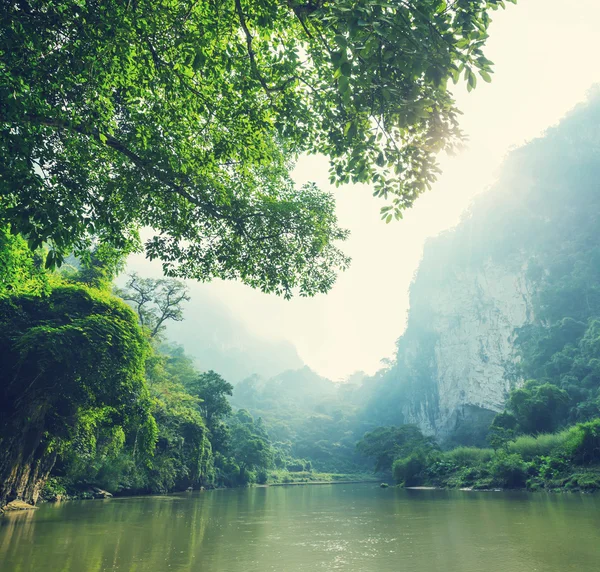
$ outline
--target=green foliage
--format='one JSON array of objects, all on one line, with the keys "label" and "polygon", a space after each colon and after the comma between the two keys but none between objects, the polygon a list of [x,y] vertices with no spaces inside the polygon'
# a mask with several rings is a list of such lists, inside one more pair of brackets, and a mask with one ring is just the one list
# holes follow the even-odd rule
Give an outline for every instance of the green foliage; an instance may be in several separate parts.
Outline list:
[{"label": "green foliage", "polygon": [[494,457],[489,466],[490,473],[493,480],[493,485],[508,488],[521,488],[526,485],[527,477],[527,465],[518,454],[509,454],[499,450]]},{"label": "green foliage", "polygon": [[[4,288],[0,296],[0,359],[3,365],[0,375],[0,504],[17,493],[35,501],[34,491],[52,474],[45,495],[87,495],[91,486],[117,493],[163,492],[221,484],[234,486],[266,481],[274,458],[270,440],[261,420],[255,421],[245,409],[233,414],[228,399],[234,388],[215,372],[199,373],[181,348],[148,343],[159,333],[165,320],[181,318],[180,303],[188,298],[184,288],[173,280],[143,282],[134,276],[129,287],[140,294],[142,307],[136,315],[125,303],[111,293],[111,282],[123,259],[110,248],[99,247],[75,260],[61,275],[35,265],[35,256],[20,237],[3,233],[0,256],[6,262]],[[302,468],[310,470],[311,463],[303,460]]]},{"label": "green foliage", "polygon": [[212,370],[196,376],[193,380],[188,381],[186,385],[186,390],[192,395],[198,398],[200,410],[209,428],[213,430],[218,423],[232,413],[232,409],[228,399],[232,394],[233,386],[218,374]]},{"label": "green foliage", "polygon": [[588,422],[579,424],[570,430],[567,445],[568,451],[576,463],[581,464],[590,464],[600,461],[600,419],[596,419]]},{"label": "green foliage", "polygon": [[517,419],[511,413],[504,411],[495,416],[490,426],[487,438],[488,443],[495,449],[503,448],[506,444],[517,436]]},{"label": "green foliage", "polygon": [[7,227],[1,227],[0,232],[0,296],[25,294],[34,295],[47,294],[51,289],[52,275],[45,268],[45,253],[40,249],[33,251],[29,248],[26,241],[20,236],[11,233]]},{"label": "green foliage", "polygon": [[36,468],[34,474],[40,473],[39,479],[46,478],[57,456],[75,443],[87,442],[92,450],[100,447],[104,456],[114,455],[123,445],[125,433],[136,428],[142,434],[139,455],[151,454],[155,438],[155,427],[150,412],[151,404],[144,380],[144,362],[149,349],[133,312],[119,300],[107,293],[80,285],[57,285],[44,297],[28,295],[8,295],[0,299],[0,361],[3,365],[0,375],[0,443],[3,453],[0,465],[1,501],[13,494],[20,478],[26,478],[33,465],[44,465],[44,470]]},{"label": "green foliage", "polygon": [[[153,415],[158,425],[158,437],[153,457],[145,470],[147,486],[152,492],[165,492],[175,489],[179,490],[191,487],[207,486],[213,484],[214,478],[212,447],[209,438],[209,433],[200,410],[200,400],[188,393],[184,384],[188,375],[192,374],[188,359],[174,348],[175,356],[163,353],[157,353],[151,362],[147,364],[147,375],[150,391],[154,398]],[[198,375],[198,371],[193,370],[193,375]]]},{"label": "green foliage", "polygon": [[268,438],[260,419],[255,422],[250,413],[245,410],[240,410],[230,418],[228,424],[231,432],[230,449],[232,455],[239,467],[239,484],[250,482],[256,478],[256,471],[262,474],[272,466],[273,454]]},{"label": "green foliage", "polygon": [[392,474],[397,483],[406,486],[416,486],[422,484],[424,478],[423,473],[427,465],[426,455],[422,452],[415,452],[403,458],[395,460],[392,467]]},{"label": "green foliage", "polygon": [[391,470],[395,459],[407,457],[414,451],[429,451],[434,448],[434,443],[431,437],[424,437],[419,429],[412,425],[403,425],[399,427],[380,427],[371,432],[365,434],[363,438],[356,445],[358,451],[366,457],[374,458],[375,462],[374,472],[383,472]]},{"label": "green foliage", "polygon": [[52,501],[62,499],[67,497],[67,489],[65,485],[60,478],[52,477],[47,480],[44,489],[43,494],[45,499]]},{"label": "green foliage", "polygon": [[600,488],[600,470],[596,468],[591,470],[577,472],[571,475],[565,486],[569,489],[574,490],[578,490],[586,492],[597,492]]},{"label": "green foliage", "polygon": [[352,181],[374,184],[376,194],[392,200],[382,213],[387,221],[403,212],[436,178],[435,153],[453,147],[459,137],[455,105],[446,84],[463,78],[469,90],[476,86],[477,75],[489,82],[492,63],[482,53],[492,10],[505,5],[502,0],[446,3],[442,0],[382,3],[371,0],[327,2],[273,2],[262,0],[214,2],[190,0],[86,3],[75,0],[24,0],[0,6],[0,55],[0,151],[3,157],[0,222],[10,222],[16,231],[28,236],[33,247],[49,241],[51,265],[71,250],[88,247],[91,235],[120,249],[137,241],[137,229],[145,225],[158,233],[144,245],[149,257],[162,259],[167,274],[200,278],[235,278],[263,290],[290,296],[294,290],[306,295],[327,291],[348,260],[334,244],[347,236],[337,225],[332,198],[309,185],[297,191],[288,176],[299,152],[323,153],[331,159],[331,180],[336,183]]},{"label": "green foliage", "polygon": [[62,266],[61,276],[72,282],[81,283],[94,288],[110,291],[112,287],[112,282],[124,268],[127,256],[134,250],[134,246],[130,249],[124,249],[118,250],[108,244],[103,244],[95,242],[90,249],[80,252],[78,258],[72,255],[68,258],[69,265]]},{"label": "green foliage", "polygon": [[285,467],[287,471],[295,473],[300,472],[306,471],[310,472],[312,468],[312,462],[303,459],[301,460],[295,459],[287,462]]},{"label": "green foliage", "polygon": [[540,434],[535,436],[525,435],[519,436],[513,441],[507,443],[506,450],[510,453],[517,454],[525,460],[531,460],[536,457],[559,453],[571,438],[571,430],[564,430],[558,433]]},{"label": "green foliage", "polygon": [[481,465],[487,463],[492,459],[494,451],[490,449],[484,449],[473,447],[466,447],[462,446],[440,454],[440,459],[457,467],[467,467]]},{"label": "green foliage", "polygon": [[[261,419],[255,420],[247,410],[240,410],[225,420],[226,424],[220,423],[215,426],[221,432],[216,442],[213,437],[215,477],[218,484],[229,486],[242,486],[252,483],[264,484],[268,479],[268,471],[273,465],[274,453],[267,433]],[[215,434],[214,429],[211,435]]]},{"label": "green foliage", "polygon": [[563,489],[591,491],[600,488],[598,474],[600,463],[600,418],[589,422],[575,425],[556,433],[520,436],[496,450],[461,447],[445,452],[432,451],[425,455],[419,451],[394,462],[394,475],[398,483],[429,484],[446,487],[500,488],[519,488],[557,490]]},{"label": "green foliage", "polygon": [[508,410],[514,415],[519,429],[526,433],[549,432],[554,430],[563,424],[568,411],[569,396],[567,392],[549,383],[540,384],[534,380],[526,381],[522,388],[516,389],[511,392],[507,405]]}]

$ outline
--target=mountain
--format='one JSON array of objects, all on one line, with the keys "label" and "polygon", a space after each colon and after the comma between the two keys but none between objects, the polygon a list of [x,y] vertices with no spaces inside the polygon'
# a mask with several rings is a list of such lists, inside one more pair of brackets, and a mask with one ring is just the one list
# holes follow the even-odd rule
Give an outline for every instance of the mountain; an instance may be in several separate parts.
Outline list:
[{"label": "mountain", "polygon": [[482,443],[493,415],[503,409],[509,390],[523,383],[520,341],[529,326],[545,326],[562,317],[585,321],[600,308],[600,235],[598,223],[600,219],[600,97],[596,94],[543,136],[512,152],[505,162],[501,175],[494,187],[479,197],[461,224],[428,242],[411,288],[409,316],[405,332],[398,342],[395,364],[381,375],[366,409],[366,415],[382,424],[415,423],[426,433],[441,439],[465,443]]},{"label": "mountain", "polygon": [[300,368],[304,365],[294,346],[286,340],[269,339],[261,337],[252,332],[218,299],[204,289],[191,288],[191,301],[184,306],[185,321],[169,323],[167,330],[167,340],[182,345],[188,355],[194,358],[199,368],[205,371],[212,369],[234,384],[253,374],[267,377],[271,377],[287,370]]}]

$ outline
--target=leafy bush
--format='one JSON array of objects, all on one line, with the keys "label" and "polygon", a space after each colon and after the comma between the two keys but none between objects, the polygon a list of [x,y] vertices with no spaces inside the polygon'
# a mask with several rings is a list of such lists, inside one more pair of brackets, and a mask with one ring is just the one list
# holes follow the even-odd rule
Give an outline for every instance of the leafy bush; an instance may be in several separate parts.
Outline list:
[{"label": "leafy bush", "polygon": [[513,488],[525,487],[527,480],[527,465],[519,455],[499,452],[491,462],[489,466],[493,484],[500,487]]},{"label": "leafy bush", "polygon": [[572,436],[570,430],[564,430],[558,433],[552,433],[540,434],[536,436],[527,435],[523,435],[512,441],[507,444],[507,449],[509,453],[516,454],[525,460],[531,460],[536,457],[550,455],[554,452],[564,447]]},{"label": "leafy bush", "polygon": [[458,447],[456,448],[441,454],[441,460],[455,465],[458,467],[473,466],[483,464],[489,462],[492,458],[495,452],[491,449],[485,449],[474,447]]},{"label": "leafy bush", "polygon": [[568,471],[570,467],[568,461],[562,457],[539,457],[535,466],[535,468],[540,477],[545,480],[551,480],[556,478]]},{"label": "leafy bush", "polygon": [[63,479],[56,477],[50,477],[44,486],[42,493],[42,497],[46,500],[54,501],[55,500],[59,500],[62,498],[66,498],[67,494],[67,489]]},{"label": "leafy bush", "polygon": [[312,467],[311,462],[303,459],[296,459],[291,461],[287,462],[286,469],[291,472],[297,472],[310,471]]},{"label": "leafy bush", "polygon": [[587,472],[577,473],[571,476],[566,486],[572,489],[578,489],[587,492],[592,492],[600,489],[600,474],[596,471],[585,471]]},{"label": "leafy bush", "polygon": [[427,465],[426,458],[422,453],[416,452],[408,456],[394,461],[392,469],[394,478],[398,484],[402,484],[405,486],[415,486],[423,483],[423,473]]},{"label": "leafy bush", "polygon": [[596,419],[586,423],[580,423],[566,432],[569,435],[565,441],[565,447],[567,452],[577,464],[590,464],[600,460],[600,419]]}]

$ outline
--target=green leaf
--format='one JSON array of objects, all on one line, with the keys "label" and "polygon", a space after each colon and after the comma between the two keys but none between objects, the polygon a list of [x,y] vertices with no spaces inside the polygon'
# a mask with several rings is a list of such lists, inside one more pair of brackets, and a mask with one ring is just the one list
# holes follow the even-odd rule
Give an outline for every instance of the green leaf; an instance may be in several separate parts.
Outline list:
[{"label": "green leaf", "polygon": [[347,44],[347,40],[344,36],[340,35],[336,35],[333,40],[342,48],[347,48],[348,42]]},{"label": "green leaf", "polygon": [[481,70],[480,69],[479,74],[485,82],[489,83],[493,80],[492,79],[491,75],[487,72],[483,70]]}]

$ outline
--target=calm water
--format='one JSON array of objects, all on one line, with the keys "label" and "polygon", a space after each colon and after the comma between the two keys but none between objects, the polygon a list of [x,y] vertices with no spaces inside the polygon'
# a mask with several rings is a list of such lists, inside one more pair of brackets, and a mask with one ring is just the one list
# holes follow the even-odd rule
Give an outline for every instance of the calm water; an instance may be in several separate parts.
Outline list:
[{"label": "calm water", "polygon": [[36,511],[8,515],[0,520],[0,568],[1,572],[56,571],[109,571],[286,572],[342,570],[352,572],[568,572],[600,571],[600,496],[490,493],[381,489],[372,484],[261,488],[191,493],[168,496],[73,502],[43,506]]}]

